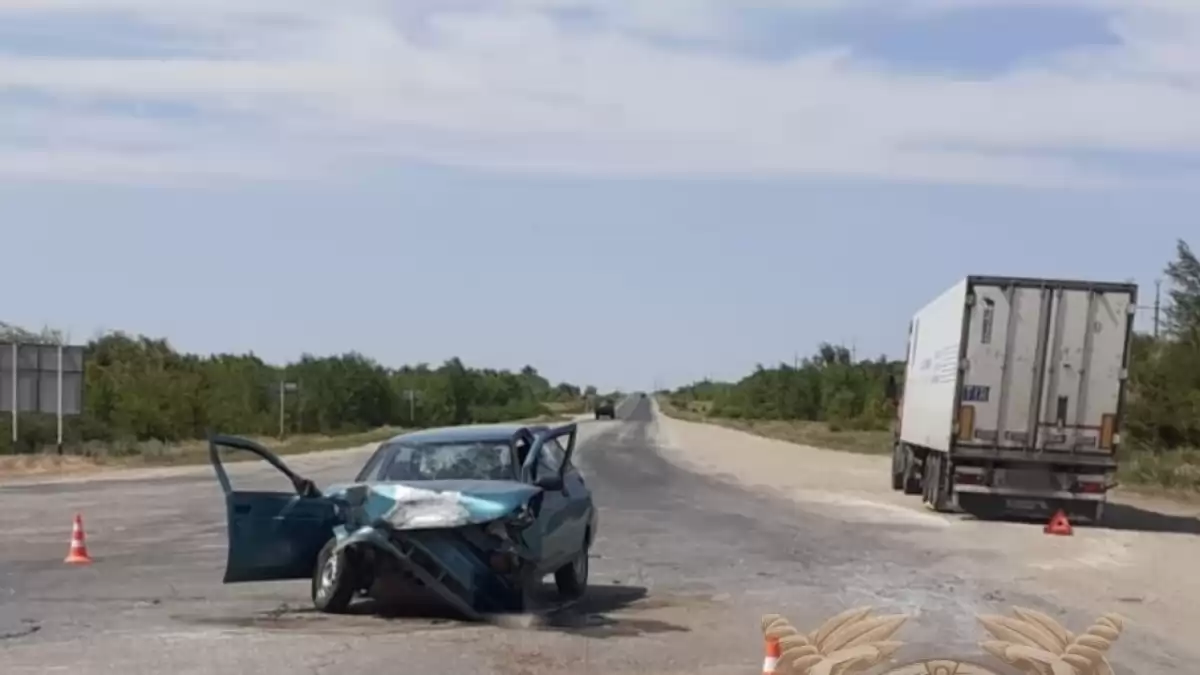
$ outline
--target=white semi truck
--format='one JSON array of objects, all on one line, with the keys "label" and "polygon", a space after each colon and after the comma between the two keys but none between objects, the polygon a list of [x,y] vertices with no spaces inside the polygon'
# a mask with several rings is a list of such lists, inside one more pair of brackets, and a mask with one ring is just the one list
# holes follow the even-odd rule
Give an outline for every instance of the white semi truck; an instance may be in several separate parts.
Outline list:
[{"label": "white semi truck", "polygon": [[892,467],[892,489],[921,495],[928,506],[940,512],[957,507],[979,518],[999,518],[1009,514],[1040,515],[1062,509],[1069,517],[1100,521],[1108,492],[1114,485],[1137,293],[1135,284],[973,276],[963,279],[920,310],[910,322],[905,376],[899,402]]}]

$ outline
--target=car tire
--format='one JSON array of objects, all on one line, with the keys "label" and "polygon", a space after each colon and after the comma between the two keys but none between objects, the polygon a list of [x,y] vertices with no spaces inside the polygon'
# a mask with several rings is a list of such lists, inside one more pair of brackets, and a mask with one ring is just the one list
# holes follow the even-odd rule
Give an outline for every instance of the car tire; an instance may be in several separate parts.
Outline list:
[{"label": "car tire", "polygon": [[356,590],[353,570],[350,565],[349,557],[344,549],[335,553],[336,539],[330,539],[321,550],[318,555],[311,582],[311,595],[314,607],[320,612],[336,614],[345,613],[353,599]]},{"label": "car tire", "polygon": [[560,596],[572,599],[581,597],[585,592],[588,584],[589,564],[589,548],[585,538],[585,542],[580,552],[573,561],[565,565],[555,572],[555,581]]}]

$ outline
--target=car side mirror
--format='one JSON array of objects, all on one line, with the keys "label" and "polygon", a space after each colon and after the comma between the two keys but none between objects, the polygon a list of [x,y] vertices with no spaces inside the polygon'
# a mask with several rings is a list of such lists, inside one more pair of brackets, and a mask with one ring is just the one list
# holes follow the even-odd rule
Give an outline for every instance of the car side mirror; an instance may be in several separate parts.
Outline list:
[{"label": "car side mirror", "polygon": [[298,495],[303,498],[314,498],[323,496],[312,480],[305,478],[297,478],[294,482],[294,487]]},{"label": "car side mirror", "polygon": [[534,485],[547,491],[561,491],[564,487],[564,482],[561,476],[555,475],[548,476],[540,477],[535,481]]}]

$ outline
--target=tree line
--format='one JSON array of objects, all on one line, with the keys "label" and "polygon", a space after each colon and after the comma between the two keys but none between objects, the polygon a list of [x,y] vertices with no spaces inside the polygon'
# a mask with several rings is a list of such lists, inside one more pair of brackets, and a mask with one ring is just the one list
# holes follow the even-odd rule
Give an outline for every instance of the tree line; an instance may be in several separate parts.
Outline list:
[{"label": "tree line", "polygon": [[[905,362],[885,359],[855,361],[846,347],[822,343],[815,355],[799,363],[768,368],[761,365],[738,382],[699,382],[668,392],[670,403],[683,408],[696,401],[706,402],[713,417],[744,419],[804,420],[828,423],[832,429],[889,429],[895,417],[889,382],[902,388]],[[1200,262],[1185,240],[1177,241],[1175,258],[1163,270],[1166,293],[1157,334],[1140,332],[1133,337],[1124,423],[1125,449],[1159,452],[1200,447]]]},{"label": "tree line", "polygon": [[677,407],[687,407],[694,401],[709,402],[708,414],[715,417],[754,420],[794,420],[826,422],[834,430],[850,429],[863,430],[888,428],[895,413],[889,394],[889,378],[894,383],[902,381],[904,364],[882,356],[874,360],[854,361],[850,348],[823,342],[815,355],[794,364],[782,364],[772,369],[759,364],[754,372],[735,383],[704,381],[682,387],[670,393],[670,402]]},{"label": "tree line", "polygon": [[[455,357],[436,367],[426,364],[388,368],[356,352],[326,357],[307,355],[283,366],[272,365],[253,354],[218,354],[207,356],[179,353],[165,340],[116,332],[96,337],[85,346],[83,414],[64,419],[65,446],[88,441],[121,442],[156,440],[168,443],[204,437],[210,432],[276,436],[282,423],[285,434],[345,434],[387,426],[420,427],[514,420],[541,416],[554,410],[583,410],[585,400],[598,394],[594,386],[584,388],[568,383],[551,383],[531,365],[519,371],[471,368]],[[10,415],[0,415],[0,453],[31,452],[57,443],[57,422],[53,415],[20,413],[18,445],[12,445]],[[0,341],[51,344],[61,343],[61,336],[51,329],[37,333],[0,323]],[[293,384],[285,389],[281,400],[281,383]]]}]

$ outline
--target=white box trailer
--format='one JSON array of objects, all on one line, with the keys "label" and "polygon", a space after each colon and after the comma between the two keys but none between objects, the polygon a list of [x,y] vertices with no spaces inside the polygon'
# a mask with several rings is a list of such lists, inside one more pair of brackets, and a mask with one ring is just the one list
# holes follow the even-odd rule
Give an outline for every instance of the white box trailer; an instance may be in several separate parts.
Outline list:
[{"label": "white box trailer", "polygon": [[1015,512],[1038,516],[1062,508],[1069,516],[1100,520],[1108,491],[1115,485],[1116,459],[1137,296],[1135,284],[973,276],[962,280],[917,312],[910,324],[905,376],[899,405],[892,468],[892,487],[908,494],[920,494],[934,510],[947,511],[955,505],[979,518],[992,518]]}]

